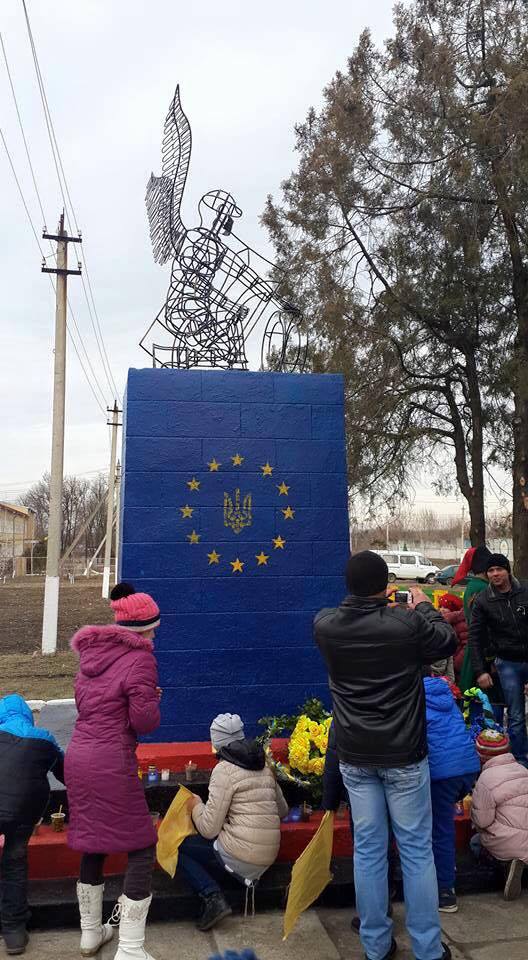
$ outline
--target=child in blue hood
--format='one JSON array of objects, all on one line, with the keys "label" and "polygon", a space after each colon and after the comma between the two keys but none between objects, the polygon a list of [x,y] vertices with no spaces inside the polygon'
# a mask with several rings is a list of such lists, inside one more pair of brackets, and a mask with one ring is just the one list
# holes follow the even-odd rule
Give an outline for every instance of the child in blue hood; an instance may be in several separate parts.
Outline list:
[{"label": "child in blue hood", "polygon": [[35,825],[43,815],[49,800],[48,772],[52,770],[57,779],[63,781],[63,754],[51,733],[44,729],[35,727],[31,709],[22,697],[14,693],[0,700],[0,835],[4,834],[4,846],[0,865],[1,891],[1,920],[6,952],[11,955],[24,953],[28,940],[26,925],[29,914],[27,900],[27,846]]},{"label": "child in blue hood", "polygon": [[458,908],[455,892],[455,804],[471,790],[480,771],[480,761],[470,734],[466,728],[462,714],[454,698],[447,680],[441,677],[424,677],[426,705],[428,756],[430,770],[433,826],[432,833],[433,851],[439,890],[439,908],[441,912],[456,912]]}]

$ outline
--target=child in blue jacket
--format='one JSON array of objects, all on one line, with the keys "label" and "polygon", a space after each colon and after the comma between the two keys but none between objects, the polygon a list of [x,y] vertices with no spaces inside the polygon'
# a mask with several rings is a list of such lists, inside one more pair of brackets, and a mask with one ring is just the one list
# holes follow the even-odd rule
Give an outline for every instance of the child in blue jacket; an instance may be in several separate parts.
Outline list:
[{"label": "child in blue jacket", "polygon": [[0,835],[4,834],[4,846],[0,863],[2,932],[7,955],[23,954],[28,941],[26,926],[29,913],[27,899],[27,848],[34,826],[44,814],[49,798],[48,771],[52,770],[57,779],[63,782],[63,754],[51,733],[44,729],[35,727],[31,709],[22,697],[14,693],[0,700]]},{"label": "child in blue jacket", "polygon": [[426,706],[428,753],[431,782],[433,851],[439,891],[439,908],[441,912],[456,912],[458,908],[455,891],[455,804],[471,791],[480,771],[480,761],[470,734],[466,728],[462,714],[454,698],[447,680],[441,677],[424,677]]}]

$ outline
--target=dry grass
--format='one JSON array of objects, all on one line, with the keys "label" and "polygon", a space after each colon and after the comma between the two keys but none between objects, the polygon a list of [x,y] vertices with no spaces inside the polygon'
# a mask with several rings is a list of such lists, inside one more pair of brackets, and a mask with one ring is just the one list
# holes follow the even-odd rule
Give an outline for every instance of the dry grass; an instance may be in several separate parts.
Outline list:
[{"label": "dry grass", "polygon": [[19,654],[8,654],[0,657],[0,696],[15,692],[27,699],[53,699],[73,696],[73,680],[77,671],[78,659],[73,653],[59,653],[51,656]]},{"label": "dry grass", "polygon": [[112,618],[107,601],[101,598],[101,580],[79,580],[74,585],[62,580],[60,593],[58,654],[43,657],[40,653],[44,588],[43,579],[22,578],[5,584],[0,583],[0,611],[2,627],[0,633],[0,695],[16,692],[29,699],[47,699],[73,696],[73,680],[77,667],[77,657],[69,651],[69,639],[78,628],[87,623],[110,623]]}]

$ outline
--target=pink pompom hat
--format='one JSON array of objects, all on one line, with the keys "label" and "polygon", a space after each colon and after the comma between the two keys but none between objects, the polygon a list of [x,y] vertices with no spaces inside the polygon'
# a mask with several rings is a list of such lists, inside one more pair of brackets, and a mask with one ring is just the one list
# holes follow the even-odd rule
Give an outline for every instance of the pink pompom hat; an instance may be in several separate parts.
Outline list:
[{"label": "pink pompom hat", "polygon": [[134,632],[144,632],[160,626],[160,611],[158,606],[151,596],[145,593],[136,593],[135,588],[129,583],[123,582],[118,584],[112,589],[110,597],[116,625],[124,627]]}]

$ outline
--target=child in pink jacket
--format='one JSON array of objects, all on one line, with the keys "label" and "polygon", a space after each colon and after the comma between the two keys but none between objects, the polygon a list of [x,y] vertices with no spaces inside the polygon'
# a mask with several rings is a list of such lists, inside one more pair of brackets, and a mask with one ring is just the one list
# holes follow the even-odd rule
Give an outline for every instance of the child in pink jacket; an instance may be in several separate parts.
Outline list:
[{"label": "child in pink jacket", "polygon": [[528,863],[528,770],[516,761],[510,750],[510,743],[506,734],[495,730],[487,729],[477,736],[476,747],[482,761],[482,771],[473,792],[471,817],[474,825],[478,831],[481,844],[492,857],[500,861],[510,862],[504,890],[504,899],[513,900],[520,896],[523,870]]}]

